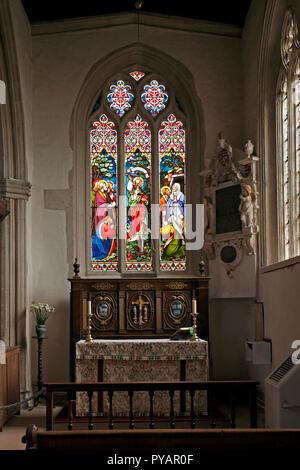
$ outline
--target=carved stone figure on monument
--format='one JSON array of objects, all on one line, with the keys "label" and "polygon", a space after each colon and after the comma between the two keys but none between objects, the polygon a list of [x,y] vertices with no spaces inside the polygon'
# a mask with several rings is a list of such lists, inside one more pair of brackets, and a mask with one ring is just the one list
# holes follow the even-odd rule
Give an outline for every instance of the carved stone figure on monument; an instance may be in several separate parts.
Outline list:
[{"label": "carved stone figure on monument", "polygon": [[207,233],[212,233],[213,229],[214,211],[214,206],[212,202],[212,199],[208,196],[204,196],[202,200],[204,207],[204,232]]},{"label": "carved stone figure on monument", "polygon": [[229,167],[232,160],[232,147],[228,144],[224,138],[222,133],[219,133],[218,143],[217,150],[217,155],[218,161],[221,166],[225,168]]},{"label": "carved stone figure on monument", "polygon": [[239,209],[240,217],[242,224],[242,228],[246,228],[254,226],[253,225],[254,211],[255,195],[250,185],[243,185],[240,197],[240,202]]},{"label": "carved stone figure on monument", "polygon": [[244,149],[246,154],[249,159],[253,152],[254,148],[254,146],[252,142],[250,141],[252,140],[248,140],[246,144],[244,145]]},{"label": "carved stone figure on monument", "polygon": [[249,256],[254,254],[254,246],[255,240],[253,236],[248,237],[250,238],[246,238],[243,240],[243,244],[246,250],[246,254]]},{"label": "carved stone figure on monument", "polygon": [[233,151],[231,145],[225,140],[222,133],[219,133],[217,148],[217,160],[219,164],[217,173],[218,175],[218,183],[221,183],[229,181],[238,182],[242,180],[242,176],[239,170],[238,170],[233,162],[233,157],[232,159]]}]

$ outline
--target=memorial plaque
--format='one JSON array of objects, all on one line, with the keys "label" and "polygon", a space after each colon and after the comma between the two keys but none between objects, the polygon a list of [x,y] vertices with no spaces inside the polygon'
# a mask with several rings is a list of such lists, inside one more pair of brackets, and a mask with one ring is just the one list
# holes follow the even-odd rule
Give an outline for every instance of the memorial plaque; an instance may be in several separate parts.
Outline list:
[{"label": "memorial plaque", "polygon": [[216,190],[216,234],[220,234],[230,232],[241,231],[241,224],[240,215],[238,210],[240,202],[241,187],[238,183],[238,185],[231,186],[224,188]]}]

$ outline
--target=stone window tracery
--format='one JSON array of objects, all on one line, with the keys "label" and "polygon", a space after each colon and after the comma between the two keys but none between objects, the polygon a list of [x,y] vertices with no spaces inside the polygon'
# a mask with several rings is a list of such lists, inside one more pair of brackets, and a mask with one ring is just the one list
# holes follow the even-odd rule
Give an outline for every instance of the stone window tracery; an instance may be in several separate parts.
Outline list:
[{"label": "stone window tracery", "polygon": [[278,222],[279,244],[279,254],[281,261],[300,255],[300,139],[300,54],[297,24],[293,12],[288,10],[285,17],[282,31],[281,50],[282,66],[279,77],[278,84],[277,107],[277,170],[278,192]]}]

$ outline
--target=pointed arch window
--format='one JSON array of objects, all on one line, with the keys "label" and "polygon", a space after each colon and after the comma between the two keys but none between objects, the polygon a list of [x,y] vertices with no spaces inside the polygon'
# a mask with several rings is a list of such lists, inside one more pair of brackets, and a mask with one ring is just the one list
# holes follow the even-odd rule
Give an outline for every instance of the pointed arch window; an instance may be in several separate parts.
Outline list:
[{"label": "pointed arch window", "polygon": [[[163,79],[150,72],[135,70],[131,70],[111,79],[92,108],[89,131],[90,139],[90,196],[91,200],[90,229],[91,239],[89,256],[92,270],[106,272],[145,272],[186,271],[186,257],[184,237],[184,206],[186,197],[185,192],[186,117],[177,100],[174,92]],[[125,239],[119,239],[119,235],[122,231],[119,199],[120,195],[125,195],[126,203],[126,219]],[[158,229],[154,239],[152,227],[155,223]]]},{"label": "pointed arch window", "polygon": [[298,29],[293,11],[288,10],[283,24],[281,46],[282,67],[279,75],[277,101],[277,155],[278,209],[279,255],[281,260],[288,259],[300,255],[300,55]]},{"label": "pointed arch window", "polygon": [[114,123],[108,120],[107,116],[104,114],[100,116],[100,120],[93,123],[93,128],[90,132],[91,184],[91,233],[92,243],[91,247],[92,257],[92,269],[96,271],[117,271],[118,267],[118,233],[117,200],[117,134]]}]

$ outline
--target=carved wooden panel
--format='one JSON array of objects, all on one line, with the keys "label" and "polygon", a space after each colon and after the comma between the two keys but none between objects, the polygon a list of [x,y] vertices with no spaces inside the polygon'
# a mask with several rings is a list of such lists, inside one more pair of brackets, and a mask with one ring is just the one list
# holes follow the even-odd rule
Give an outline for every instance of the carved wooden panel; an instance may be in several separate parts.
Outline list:
[{"label": "carved wooden panel", "polygon": [[145,281],[135,281],[131,282],[126,285],[126,289],[133,290],[152,290],[154,289],[154,285],[152,283]]},{"label": "carved wooden panel", "polygon": [[70,278],[71,286],[70,333],[72,362],[71,375],[73,381],[75,377],[75,346],[77,341],[86,339],[88,299],[92,301],[92,338],[97,339],[169,338],[174,331],[183,326],[190,326],[192,322],[190,317],[192,296],[196,296],[198,303],[198,336],[204,339],[208,339],[208,278],[204,276],[200,277],[179,277],[175,278],[171,276],[159,279],[137,277],[128,279],[80,278]]},{"label": "carved wooden panel", "polygon": [[96,290],[102,291],[103,290],[111,290],[115,289],[115,284],[111,282],[107,281],[101,281],[103,282],[98,282],[92,285],[92,287]]},{"label": "carved wooden panel", "polygon": [[190,314],[191,310],[191,293],[188,291],[175,291],[173,292],[163,292],[163,328],[167,330],[169,329],[173,330],[185,326],[191,326],[191,318]]},{"label": "carved wooden panel", "polygon": [[92,300],[92,315],[93,313],[92,322],[92,326],[93,330],[100,331],[106,330],[113,331],[117,331],[117,306],[116,293],[112,292],[101,292],[101,294],[96,295]]},{"label": "carved wooden panel", "polygon": [[[20,400],[19,363],[19,360],[20,346],[9,348],[6,351],[6,364],[0,364],[0,406],[16,403]],[[0,411],[0,431],[2,431],[2,427],[6,422],[9,418],[19,411],[19,407],[11,407],[13,408],[5,409]]]},{"label": "carved wooden panel", "polygon": [[172,281],[167,284],[167,287],[172,290],[180,290],[184,289],[188,287],[188,284],[184,282],[175,280],[177,281]]},{"label": "carved wooden panel", "polygon": [[154,322],[154,291],[136,291],[132,292],[126,292],[126,330],[134,330],[153,331],[155,327]]}]

